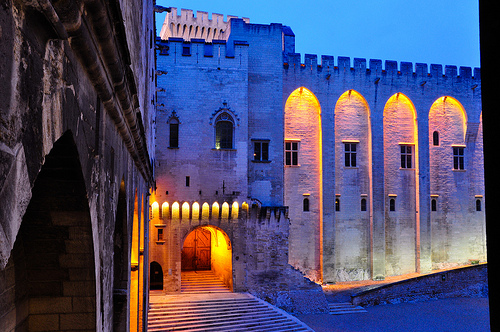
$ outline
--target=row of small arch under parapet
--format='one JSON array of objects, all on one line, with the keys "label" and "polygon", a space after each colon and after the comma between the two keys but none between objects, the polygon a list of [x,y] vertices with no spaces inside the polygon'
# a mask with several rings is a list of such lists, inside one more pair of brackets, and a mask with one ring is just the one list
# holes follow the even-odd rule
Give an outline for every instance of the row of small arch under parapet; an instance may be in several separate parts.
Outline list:
[{"label": "row of small arch under parapet", "polygon": [[321,56],[321,63],[318,63],[318,59],[317,55],[309,54],[305,54],[304,63],[301,63],[301,53],[292,53],[284,55],[284,69],[299,69],[311,71],[321,71],[327,68],[343,71],[348,71],[365,73],[369,73],[380,76],[385,74],[390,76],[395,75],[409,75],[422,77],[423,79],[432,77],[439,78],[455,78],[480,80],[480,68],[474,68],[461,66],[457,71],[457,66],[451,65],[445,65],[443,74],[443,65],[439,64],[431,64],[429,69],[428,64],[422,63],[415,63],[415,67],[412,62],[400,62],[398,67],[398,61],[386,60],[384,69],[382,60],[378,59],[370,59],[368,68],[367,65],[367,60],[363,58],[354,58],[352,68],[350,57],[337,56],[337,64],[334,60],[334,56],[324,55]]},{"label": "row of small arch under parapet", "polygon": [[151,219],[172,219],[213,220],[223,219],[230,220],[237,220],[241,215],[241,213],[248,213],[249,209],[248,203],[244,202],[240,206],[238,202],[229,203],[224,201],[221,205],[218,201],[211,204],[205,202],[201,205],[197,202],[192,203],[186,202],[181,203],[177,202],[173,202],[172,204],[165,202],[160,206],[156,201],[151,204]]}]

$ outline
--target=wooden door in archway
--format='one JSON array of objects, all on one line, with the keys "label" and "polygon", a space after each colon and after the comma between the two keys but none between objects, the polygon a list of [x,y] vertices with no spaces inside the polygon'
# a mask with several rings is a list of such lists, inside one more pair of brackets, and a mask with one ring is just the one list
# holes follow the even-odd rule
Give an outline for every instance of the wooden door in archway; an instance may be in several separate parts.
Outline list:
[{"label": "wooden door in archway", "polygon": [[182,263],[182,270],[186,271],[211,270],[211,232],[202,228],[198,228],[193,231],[186,237],[182,251],[181,257]]}]

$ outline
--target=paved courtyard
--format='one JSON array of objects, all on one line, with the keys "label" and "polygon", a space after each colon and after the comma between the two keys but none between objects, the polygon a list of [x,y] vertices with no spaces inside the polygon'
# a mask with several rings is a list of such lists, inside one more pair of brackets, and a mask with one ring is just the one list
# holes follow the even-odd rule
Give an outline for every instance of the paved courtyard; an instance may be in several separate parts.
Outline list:
[{"label": "paved courtyard", "polygon": [[437,332],[472,332],[490,331],[489,314],[489,304],[487,298],[450,298],[431,301],[374,306],[365,308],[367,312],[361,313],[340,315],[320,314],[305,314],[296,316],[317,332],[330,331],[348,332],[361,331],[365,332],[376,331],[387,331],[396,332],[400,331]]}]

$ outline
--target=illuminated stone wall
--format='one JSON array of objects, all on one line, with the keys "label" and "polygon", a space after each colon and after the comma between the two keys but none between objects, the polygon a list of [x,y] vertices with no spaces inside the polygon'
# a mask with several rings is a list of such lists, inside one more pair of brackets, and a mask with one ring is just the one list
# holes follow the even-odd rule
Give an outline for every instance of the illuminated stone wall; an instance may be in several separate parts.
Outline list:
[{"label": "illuminated stone wall", "polygon": [[148,212],[148,193],[153,183],[153,167],[150,158],[154,158],[153,140],[154,96],[154,24],[153,3],[145,1],[67,2],[47,1],[41,3],[7,0],[0,10],[0,70],[2,74],[0,112],[0,299],[0,330],[5,331],[85,330],[89,331],[144,330],[147,319],[148,287],[147,283],[148,249],[143,239],[147,236]]},{"label": "illuminated stone wall", "polygon": [[[192,38],[190,43],[178,38],[158,41],[158,99],[160,104],[157,125],[157,201],[202,202],[254,202],[262,206],[288,206],[290,220],[289,263],[313,280],[325,282],[369,279],[414,272],[427,272],[440,267],[462,265],[486,259],[484,219],[484,209],[476,211],[477,200],[484,207],[484,188],[481,125],[481,81],[479,68],[434,65],[328,56],[294,54],[295,36],[290,28],[280,24],[252,24],[237,18],[230,20],[222,40],[207,41]],[[219,151],[215,148],[213,120],[224,107],[230,108],[237,120],[234,151]],[[179,149],[168,149],[169,118],[179,118]],[[286,165],[285,141],[298,143],[298,165]],[[457,144],[464,148],[465,170],[453,170],[453,147]],[[345,166],[346,143],[356,144],[356,166]],[[267,143],[269,160],[256,160],[255,142]],[[401,149],[404,145],[410,149],[411,166],[401,165]],[[444,140],[439,147],[433,146],[432,133],[438,130]],[[460,109],[463,115],[458,123],[452,109]],[[447,136],[461,136],[461,143],[450,142]],[[437,211],[432,211],[432,200],[437,197]],[[186,176],[190,177],[190,187],[186,186]],[[306,197],[309,211],[304,211]],[[439,103],[446,98],[445,106]]]}]

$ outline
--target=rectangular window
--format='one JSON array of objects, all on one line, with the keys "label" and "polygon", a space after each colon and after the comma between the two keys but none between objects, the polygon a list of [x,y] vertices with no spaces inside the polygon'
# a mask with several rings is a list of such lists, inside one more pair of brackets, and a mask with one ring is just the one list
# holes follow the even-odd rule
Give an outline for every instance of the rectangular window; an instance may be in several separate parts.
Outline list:
[{"label": "rectangular window", "polygon": [[269,161],[269,141],[253,141],[254,145],[254,161]]},{"label": "rectangular window", "polygon": [[183,46],[182,51],[182,55],[185,56],[189,56],[191,55],[190,50],[190,46]]},{"label": "rectangular window", "polygon": [[292,166],[298,166],[298,156],[299,142],[295,141],[286,141],[285,144],[285,165]]},{"label": "rectangular window", "polygon": [[345,167],[357,167],[357,143],[344,143],[345,163]]},{"label": "rectangular window", "polygon": [[407,169],[411,169],[412,167],[412,156],[413,146],[411,145],[400,145],[401,157],[401,168]]},{"label": "rectangular window", "polygon": [[185,181],[186,187],[189,187],[190,185],[190,177],[188,176],[187,175]]},{"label": "rectangular window", "polygon": [[163,241],[163,230],[162,228],[158,228],[157,239],[157,241]]},{"label": "rectangular window", "polygon": [[465,169],[464,164],[464,147],[453,147],[453,169],[456,170],[463,170]]},{"label": "rectangular window", "polygon": [[172,148],[178,148],[179,146],[179,124],[177,123],[170,123],[169,128],[170,126],[169,141],[169,147]]}]

